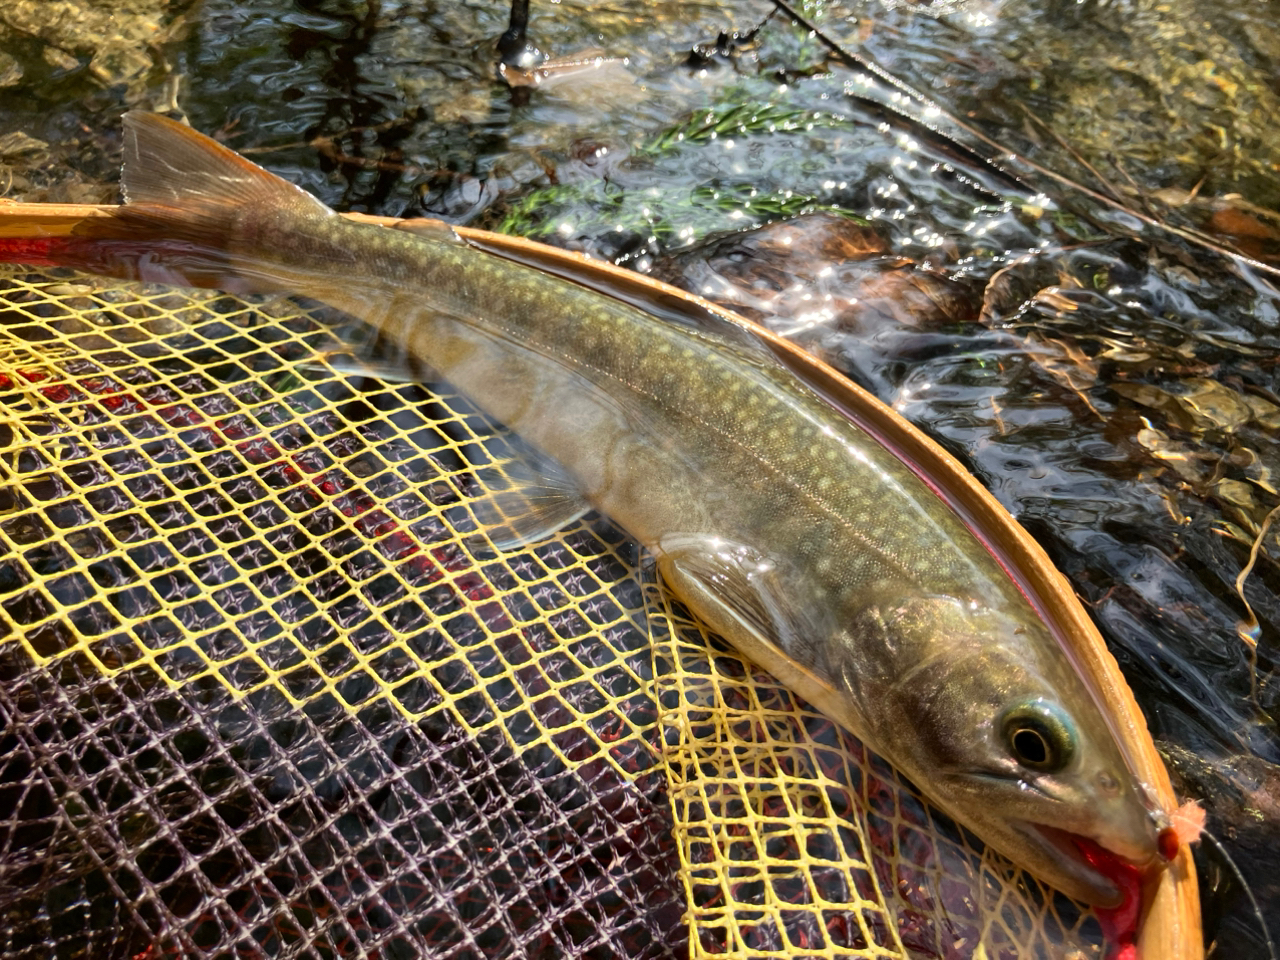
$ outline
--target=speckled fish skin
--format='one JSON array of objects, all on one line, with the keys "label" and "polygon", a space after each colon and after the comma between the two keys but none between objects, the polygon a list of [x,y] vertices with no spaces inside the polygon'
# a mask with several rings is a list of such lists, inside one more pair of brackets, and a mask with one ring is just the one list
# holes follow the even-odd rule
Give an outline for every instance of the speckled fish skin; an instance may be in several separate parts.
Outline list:
[{"label": "speckled fish skin", "polygon": [[[1103,905],[1116,901],[1117,887],[1085,863],[1068,834],[1088,838],[1134,864],[1154,864],[1161,813],[1151,811],[1101,712],[1069,659],[1000,566],[950,509],[900,461],[775,364],[730,338],[657,318],[619,301],[449,239],[445,231],[417,233],[349,222],[300,191],[186,128],[154,115],[130,114],[126,120],[126,235],[169,237],[188,251],[181,257],[134,268],[143,278],[305,294],[363,319],[562,466],[582,495],[655,553],[667,584],[702,620],[892,761],[941,807],[1015,862],[1074,898]],[[1013,705],[1028,703],[1066,716],[1074,748],[1059,770],[1033,770],[1013,756],[1001,719]]]}]

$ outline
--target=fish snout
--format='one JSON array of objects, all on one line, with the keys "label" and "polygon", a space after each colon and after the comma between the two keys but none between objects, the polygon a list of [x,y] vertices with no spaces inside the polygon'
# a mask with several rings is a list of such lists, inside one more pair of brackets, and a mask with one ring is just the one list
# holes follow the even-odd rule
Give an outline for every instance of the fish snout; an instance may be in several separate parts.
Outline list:
[{"label": "fish snout", "polygon": [[1171,858],[1162,855],[1168,842],[1164,832],[1169,825],[1168,817],[1146,800],[1147,792],[1143,786],[1127,778],[1123,781],[1104,769],[1095,774],[1094,784],[1098,815],[1095,819],[1095,828],[1085,833],[1105,850],[1138,868],[1148,868],[1159,860],[1163,862]]}]

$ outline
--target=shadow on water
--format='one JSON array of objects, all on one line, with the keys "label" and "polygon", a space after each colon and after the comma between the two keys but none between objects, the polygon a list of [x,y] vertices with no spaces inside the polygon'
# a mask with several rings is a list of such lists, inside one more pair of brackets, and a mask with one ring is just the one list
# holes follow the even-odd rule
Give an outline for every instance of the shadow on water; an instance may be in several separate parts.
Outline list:
[{"label": "shadow on water", "polygon": [[[595,49],[628,59],[542,82],[519,104],[495,75],[491,49],[508,24],[503,4],[210,0],[196,7],[158,2],[135,15],[161,25],[160,39],[102,61],[105,32],[86,1],[82,34],[29,30],[20,3],[0,21],[0,149],[10,193],[34,199],[107,199],[122,108],[179,106],[193,123],[339,208],[402,216],[426,214],[536,237],[630,264],[756,317],[835,364],[960,456],[1048,550],[1097,618],[1187,795],[1203,797],[1211,827],[1242,872],[1276,936],[1280,931],[1280,890],[1273,864],[1280,837],[1277,641],[1280,637],[1280,471],[1280,301],[1274,277],[1121,215],[1016,167],[979,163],[938,117],[902,118],[916,109],[861,73],[832,64],[823,46],[762,4],[650,4],[644,14],[579,1],[534,5],[533,40],[554,57]],[[1280,31],[1271,15],[1246,2],[939,3],[809,5],[819,24],[1022,153],[1152,217],[1203,230],[1271,264],[1280,257],[1275,126],[1280,119]],[[1200,848],[1207,933],[1240,960],[1267,955],[1250,902],[1222,856]]]}]

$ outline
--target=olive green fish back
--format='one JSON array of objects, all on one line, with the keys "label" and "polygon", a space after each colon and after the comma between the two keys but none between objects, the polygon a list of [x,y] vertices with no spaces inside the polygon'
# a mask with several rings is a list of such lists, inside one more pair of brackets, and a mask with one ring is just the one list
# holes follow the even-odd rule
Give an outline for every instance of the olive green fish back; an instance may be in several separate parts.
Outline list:
[{"label": "olive green fish back", "polygon": [[500,475],[510,438],[449,391],[368,379],[333,355],[325,312],[283,298],[263,301],[11,269],[0,275],[0,895],[0,954],[7,958],[212,956],[329,957],[505,956],[1016,957],[1102,954],[1096,918],[1046,891],[949,825],[882,761],[673,608],[632,544],[605,520],[588,516],[545,543],[502,555],[488,548],[472,505]]}]

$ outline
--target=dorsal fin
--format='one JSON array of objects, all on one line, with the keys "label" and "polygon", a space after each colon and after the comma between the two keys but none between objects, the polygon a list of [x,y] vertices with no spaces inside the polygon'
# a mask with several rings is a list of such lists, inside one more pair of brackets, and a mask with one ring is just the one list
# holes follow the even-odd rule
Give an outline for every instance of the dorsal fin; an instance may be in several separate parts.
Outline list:
[{"label": "dorsal fin", "polygon": [[230,207],[260,211],[285,208],[302,215],[333,216],[333,211],[301,189],[267,171],[210,138],[163,115],[132,110],[124,115],[124,162],[121,185],[127,205],[141,204],[181,209],[187,219],[200,221]]}]

